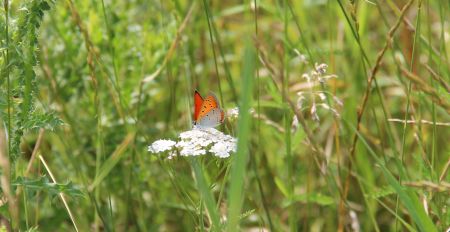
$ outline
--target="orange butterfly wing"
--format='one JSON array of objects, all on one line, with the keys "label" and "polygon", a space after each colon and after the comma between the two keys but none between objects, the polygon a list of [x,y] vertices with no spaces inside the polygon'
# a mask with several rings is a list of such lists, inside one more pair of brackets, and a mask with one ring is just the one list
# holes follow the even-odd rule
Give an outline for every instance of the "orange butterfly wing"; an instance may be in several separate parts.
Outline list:
[{"label": "orange butterfly wing", "polygon": [[[204,99],[199,111],[199,112],[196,118],[193,119],[196,121],[201,118],[208,114],[212,109],[219,108],[219,103],[215,95],[211,93],[211,94]],[[223,118],[223,111],[221,117]]]},{"label": "orange butterfly wing", "polygon": [[203,103],[204,101],[202,97],[198,91],[196,90],[194,94],[194,111],[193,120],[196,121],[198,120],[200,111]]}]

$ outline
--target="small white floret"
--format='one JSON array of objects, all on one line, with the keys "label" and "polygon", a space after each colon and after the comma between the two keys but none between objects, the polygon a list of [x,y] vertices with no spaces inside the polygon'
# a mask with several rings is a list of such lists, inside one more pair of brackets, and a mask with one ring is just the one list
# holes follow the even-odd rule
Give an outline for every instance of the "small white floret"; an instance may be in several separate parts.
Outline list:
[{"label": "small white floret", "polygon": [[148,147],[148,151],[152,152],[153,153],[159,153],[171,150],[173,149],[176,142],[171,140],[166,140],[162,139],[154,142]]}]

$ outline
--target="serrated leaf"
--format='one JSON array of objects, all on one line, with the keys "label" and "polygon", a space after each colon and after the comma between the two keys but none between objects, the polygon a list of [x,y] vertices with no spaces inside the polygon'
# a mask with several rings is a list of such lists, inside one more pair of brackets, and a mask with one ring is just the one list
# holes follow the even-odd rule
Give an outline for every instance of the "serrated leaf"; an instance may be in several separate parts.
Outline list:
[{"label": "serrated leaf", "polygon": [[55,195],[61,193],[65,194],[72,197],[83,197],[84,195],[78,188],[74,186],[72,182],[69,182],[65,184],[57,183],[50,182],[47,176],[42,176],[36,179],[31,179],[20,176],[12,182],[12,186],[19,186],[26,187],[27,189],[44,191],[50,193],[51,195]]},{"label": "serrated leaf", "polygon": [[54,130],[59,126],[63,125],[63,121],[59,118],[58,118],[54,112],[49,112],[51,113],[33,113],[27,121],[23,123],[23,129],[26,130],[34,130],[42,128],[44,128],[48,130]]},{"label": "serrated leaf", "polygon": [[50,8],[50,4],[49,6],[48,2],[44,1],[42,3],[41,1],[40,8],[42,11],[49,10]]}]

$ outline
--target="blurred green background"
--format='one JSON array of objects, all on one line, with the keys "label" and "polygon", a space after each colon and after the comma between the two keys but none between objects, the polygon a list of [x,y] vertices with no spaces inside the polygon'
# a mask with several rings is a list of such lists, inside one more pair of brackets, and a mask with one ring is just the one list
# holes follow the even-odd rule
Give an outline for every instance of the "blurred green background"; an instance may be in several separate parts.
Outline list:
[{"label": "blurred green background", "polygon": [[[450,2],[434,0],[414,1],[311,1],[181,1],[99,0],[57,1],[45,0],[3,1],[0,17],[1,116],[4,133],[2,147],[2,224],[21,231],[68,231],[77,229],[81,231],[237,231],[445,231],[450,225],[450,183],[449,108]],[[210,156],[167,160],[162,156],[148,153],[148,145],[158,139],[176,139],[180,132],[192,129],[193,93],[196,89],[205,96],[210,91],[216,93],[224,111],[240,107],[240,119],[228,117],[218,129],[241,140],[237,154],[226,160]],[[68,206],[64,206],[59,193],[64,193]],[[326,74],[321,72],[320,64],[327,64]],[[59,185],[52,184],[49,169]]]}]

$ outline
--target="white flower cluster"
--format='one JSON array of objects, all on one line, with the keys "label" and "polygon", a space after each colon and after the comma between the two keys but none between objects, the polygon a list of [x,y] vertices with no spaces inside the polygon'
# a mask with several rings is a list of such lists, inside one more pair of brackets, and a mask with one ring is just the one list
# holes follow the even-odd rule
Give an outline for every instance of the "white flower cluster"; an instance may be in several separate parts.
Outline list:
[{"label": "white flower cluster", "polygon": [[153,153],[159,153],[172,150],[176,143],[175,141],[162,139],[154,142],[148,148],[149,151]]},{"label": "white flower cluster", "polygon": [[177,155],[184,156],[194,156],[203,155],[210,153],[218,157],[223,158],[229,157],[231,152],[236,152],[237,139],[229,135],[227,135],[213,128],[194,128],[195,129],[183,132],[179,135],[179,141],[177,142],[170,140],[158,140],[152,143],[148,148],[149,151],[153,153],[158,153],[169,152],[169,159]]}]

